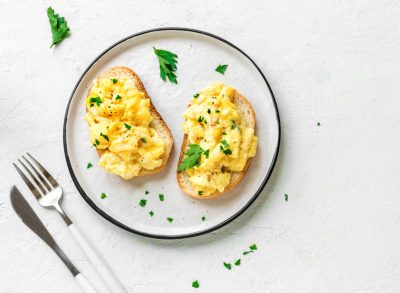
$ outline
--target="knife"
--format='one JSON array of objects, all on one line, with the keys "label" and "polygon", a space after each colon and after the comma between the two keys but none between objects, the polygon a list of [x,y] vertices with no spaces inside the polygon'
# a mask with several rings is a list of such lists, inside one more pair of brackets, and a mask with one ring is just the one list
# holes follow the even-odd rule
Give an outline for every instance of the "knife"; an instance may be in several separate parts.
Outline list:
[{"label": "knife", "polygon": [[38,236],[57,254],[67,267],[70,271],[79,285],[85,293],[96,293],[98,292],[90,282],[86,278],[72,263],[64,253],[55,241],[41,221],[17,188],[17,187],[13,185],[10,191],[10,199],[12,206],[14,210],[24,223]]}]

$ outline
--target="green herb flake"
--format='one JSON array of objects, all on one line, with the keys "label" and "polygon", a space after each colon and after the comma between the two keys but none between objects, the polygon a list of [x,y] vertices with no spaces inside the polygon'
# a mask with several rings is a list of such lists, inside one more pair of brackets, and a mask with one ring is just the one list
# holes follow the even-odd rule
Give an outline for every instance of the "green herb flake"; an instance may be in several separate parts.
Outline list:
[{"label": "green herb flake", "polygon": [[320,126],[321,125],[319,121],[317,124],[317,126]]},{"label": "green herb flake", "polygon": [[52,7],[48,7],[47,12],[47,14],[49,21],[51,29],[52,37],[52,42],[50,48],[61,43],[64,39],[70,35],[70,30],[68,26],[67,22],[64,17],[61,17],[57,14],[55,12]]},{"label": "green herb flake", "polygon": [[221,65],[223,64],[221,64],[217,66],[215,70],[215,71],[221,73],[219,74],[224,74],[228,66],[227,64]]},{"label": "green herb flake", "polygon": [[124,123],[125,128],[128,130],[130,130],[132,126],[126,123]]},{"label": "green herb flake", "polygon": [[87,165],[87,169],[94,167],[93,166],[93,165],[90,161]]},{"label": "green herb flake", "polygon": [[147,143],[146,139],[143,137],[142,136],[141,140],[143,143]]},{"label": "green herb flake", "polygon": [[104,192],[102,193],[101,194],[101,199],[103,199],[107,198],[107,196]]},{"label": "green herb flake", "polygon": [[230,146],[228,142],[226,140],[222,140],[221,143],[225,148],[228,148]]},{"label": "green herb flake", "polygon": [[120,100],[123,98],[119,95],[116,95],[115,100]]},{"label": "green herb flake", "polygon": [[216,108],[215,113],[220,113],[220,111],[221,110],[217,109]]},{"label": "green herb flake", "polygon": [[199,284],[198,280],[196,280],[192,282],[192,287],[195,288],[199,288],[200,285]]},{"label": "green herb flake", "polygon": [[249,247],[252,251],[258,250],[257,249],[257,248],[256,244],[254,244]]},{"label": "green herb flake", "polygon": [[160,71],[160,76],[164,82],[165,80],[166,82],[166,77],[172,83],[173,83],[177,84],[177,75],[176,77],[175,72],[177,69],[177,65],[178,61],[177,60],[178,56],[175,54],[169,51],[160,49],[155,49],[157,48],[153,47],[154,52],[158,58]]},{"label": "green herb flake", "polygon": [[102,137],[109,142],[109,137],[108,136],[103,134],[104,133],[100,133],[101,138]]},{"label": "green herb flake", "polygon": [[236,260],[234,264],[236,265],[234,266],[240,266],[241,264],[241,259],[237,259],[239,260]]},{"label": "green herb flake", "polygon": [[147,203],[147,200],[145,199],[141,199],[139,203],[139,204],[141,207],[145,207]]},{"label": "green herb flake", "polygon": [[204,152],[204,155],[208,160],[209,156],[209,150],[207,150]]},{"label": "green herb flake", "polygon": [[224,262],[223,264],[226,269],[231,270],[231,266],[232,267],[230,263],[228,263]]},{"label": "green herb flake", "polygon": [[288,200],[288,194],[284,194],[285,198],[286,203]]},{"label": "green herb flake", "polygon": [[95,139],[95,144],[96,146],[100,144],[99,140]]},{"label": "green herb flake", "polygon": [[201,218],[202,221],[205,221],[207,219],[205,218],[207,217],[203,216]]},{"label": "green herb flake", "polygon": [[204,151],[199,145],[195,144],[189,144],[188,147],[189,147],[187,151],[185,152],[185,156],[181,163],[178,167],[178,172],[181,172],[187,169],[189,169],[200,165],[200,164],[199,160],[201,155]]},{"label": "green herb flake", "polygon": [[149,191],[146,190],[145,193],[147,196],[149,193]]},{"label": "green herb flake", "polygon": [[160,201],[164,201],[165,197],[164,198],[164,194],[159,194],[159,199]]},{"label": "green herb flake", "polygon": [[198,98],[200,94],[198,93],[197,93],[192,97],[196,99]]},{"label": "green herb flake", "polygon": [[171,223],[173,222],[173,218],[169,217],[168,216],[167,220],[170,224]]},{"label": "green herb flake", "polygon": [[232,122],[231,129],[233,130],[237,128],[238,128],[235,122],[233,120]]},{"label": "green herb flake", "polygon": [[98,96],[96,97],[91,97],[89,100],[90,103],[96,103],[97,107],[98,105],[99,107],[102,102],[100,97]]},{"label": "green herb flake", "polygon": [[203,195],[203,191],[198,191],[198,195],[202,196]]},{"label": "green herb flake", "polygon": [[223,152],[225,155],[231,155],[232,153],[233,152],[229,149],[224,149]]},{"label": "green herb flake", "polygon": [[116,84],[118,81],[118,79],[113,78],[112,80],[113,84]]},{"label": "green herb flake", "polygon": [[255,251],[247,251],[243,252],[243,255],[247,255],[254,252]]},{"label": "green herb flake", "polygon": [[152,211],[149,212],[150,217],[153,217],[154,216],[154,212]]},{"label": "green herb flake", "polygon": [[207,110],[208,115],[209,114],[211,113],[211,109],[209,107]]},{"label": "green herb flake", "polygon": [[201,123],[203,122],[205,118],[203,116],[199,116],[198,118],[198,122]]}]

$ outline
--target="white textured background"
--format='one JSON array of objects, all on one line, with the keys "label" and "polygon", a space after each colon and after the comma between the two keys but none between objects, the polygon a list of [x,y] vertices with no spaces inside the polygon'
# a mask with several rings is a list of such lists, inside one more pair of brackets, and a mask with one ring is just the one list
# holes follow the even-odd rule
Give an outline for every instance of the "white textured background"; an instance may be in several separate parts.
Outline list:
[{"label": "white textured background", "polygon": [[[128,292],[344,292],[359,293],[400,291],[400,66],[400,2],[363,0],[331,1],[324,0],[298,1],[277,0],[257,1],[32,1],[0,1],[0,292],[75,292],[79,290],[72,277],[53,252],[20,222],[10,207],[8,192],[10,183],[17,183],[64,250],[83,272],[93,279],[93,273],[58,215],[38,207],[9,163],[25,151],[30,151],[43,161],[60,181],[66,192],[64,207],[112,267]],[[99,217],[77,193],[68,173],[62,149],[62,123],[67,100],[79,76],[93,58],[112,43],[132,33],[161,26],[183,26],[206,30],[226,38],[247,52],[260,66],[269,80],[277,100],[282,120],[282,146],[276,169],[263,195],[248,212],[223,230],[195,239],[164,242],[146,239],[123,231]],[[57,48],[49,50],[50,31],[45,10],[50,5],[68,20],[73,35]],[[243,259],[240,267],[228,272],[221,262],[234,259],[253,241],[260,248],[257,252]],[[201,288],[197,290],[190,288],[193,279],[199,279]],[[284,193],[289,194],[289,202],[284,201]]]}]

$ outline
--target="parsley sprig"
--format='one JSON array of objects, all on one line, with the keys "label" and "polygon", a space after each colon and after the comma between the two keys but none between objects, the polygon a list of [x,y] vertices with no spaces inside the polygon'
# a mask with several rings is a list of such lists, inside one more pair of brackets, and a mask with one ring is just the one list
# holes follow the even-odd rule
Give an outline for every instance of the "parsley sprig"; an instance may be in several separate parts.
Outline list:
[{"label": "parsley sprig", "polygon": [[201,155],[205,150],[204,150],[197,144],[190,144],[188,145],[189,149],[185,152],[185,157],[182,161],[180,165],[178,167],[178,172],[181,172],[187,169],[189,169],[200,165],[200,164],[199,160]]},{"label": "parsley sprig", "polygon": [[54,9],[52,7],[48,7],[47,12],[47,14],[49,21],[51,29],[52,37],[52,43],[50,47],[50,48],[62,42],[66,37],[70,35],[70,30],[64,17],[60,17],[59,15],[55,13]]},{"label": "parsley sprig", "polygon": [[155,49],[157,48],[153,47],[154,52],[158,58],[160,67],[160,76],[165,82],[167,77],[171,83],[173,83],[177,84],[177,75],[176,77],[175,72],[177,69],[177,65],[178,61],[177,60],[178,56],[175,54],[169,51],[160,49]]}]

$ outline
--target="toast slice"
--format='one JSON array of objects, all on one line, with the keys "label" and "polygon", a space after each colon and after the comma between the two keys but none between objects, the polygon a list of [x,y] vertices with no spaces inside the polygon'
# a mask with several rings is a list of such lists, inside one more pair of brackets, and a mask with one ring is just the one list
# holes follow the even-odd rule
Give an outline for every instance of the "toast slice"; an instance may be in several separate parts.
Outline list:
[{"label": "toast slice", "polygon": [[[200,199],[208,199],[215,198],[235,188],[239,184],[246,174],[250,164],[252,158],[248,158],[245,166],[241,172],[231,172],[232,174],[230,182],[225,188],[224,192],[216,192],[206,195],[198,195],[195,191],[193,186],[189,180],[189,177],[185,171],[176,173],[178,183],[183,192],[195,198]],[[256,123],[256,116],[253,108],[249,101],[242,95],[236,90],[234,90],[233,95],[233,102],[241,113],[243,119],[246,123],[246,127],[255,129]],[[178,165],[180,165],[184,157],[184,155],[187,149],[188,142],[186,133],[184,135],[179,158]]]},{"label": "toast slice", "polygon": [[[157,173],[164,169],[167,163],[172,149],[173,143],[173,137],[170,130],[165,122],[153,104],[150,97],[147,92],[141,80],[137,74],[131,69],[127,67],[121,66],[117,66],[109,69],[96,78],[101,79],[110,79],[114,78],[119,79],[127,78],[133,80],[137,89],[145,94],[145,97],[150,100],[150,112],[153,119],[150,125],[150,127],[154,128],[156,131],[165,142],[165,150],[164,154],[162,158],[163,162],[161,166],[155,169],[151,170],[143,169],[139,172],[138,176],[143,176]],[[104,153],[104,150],[97,150],[99,157]],[[90,92],[89,89],[88,96]]]}]

